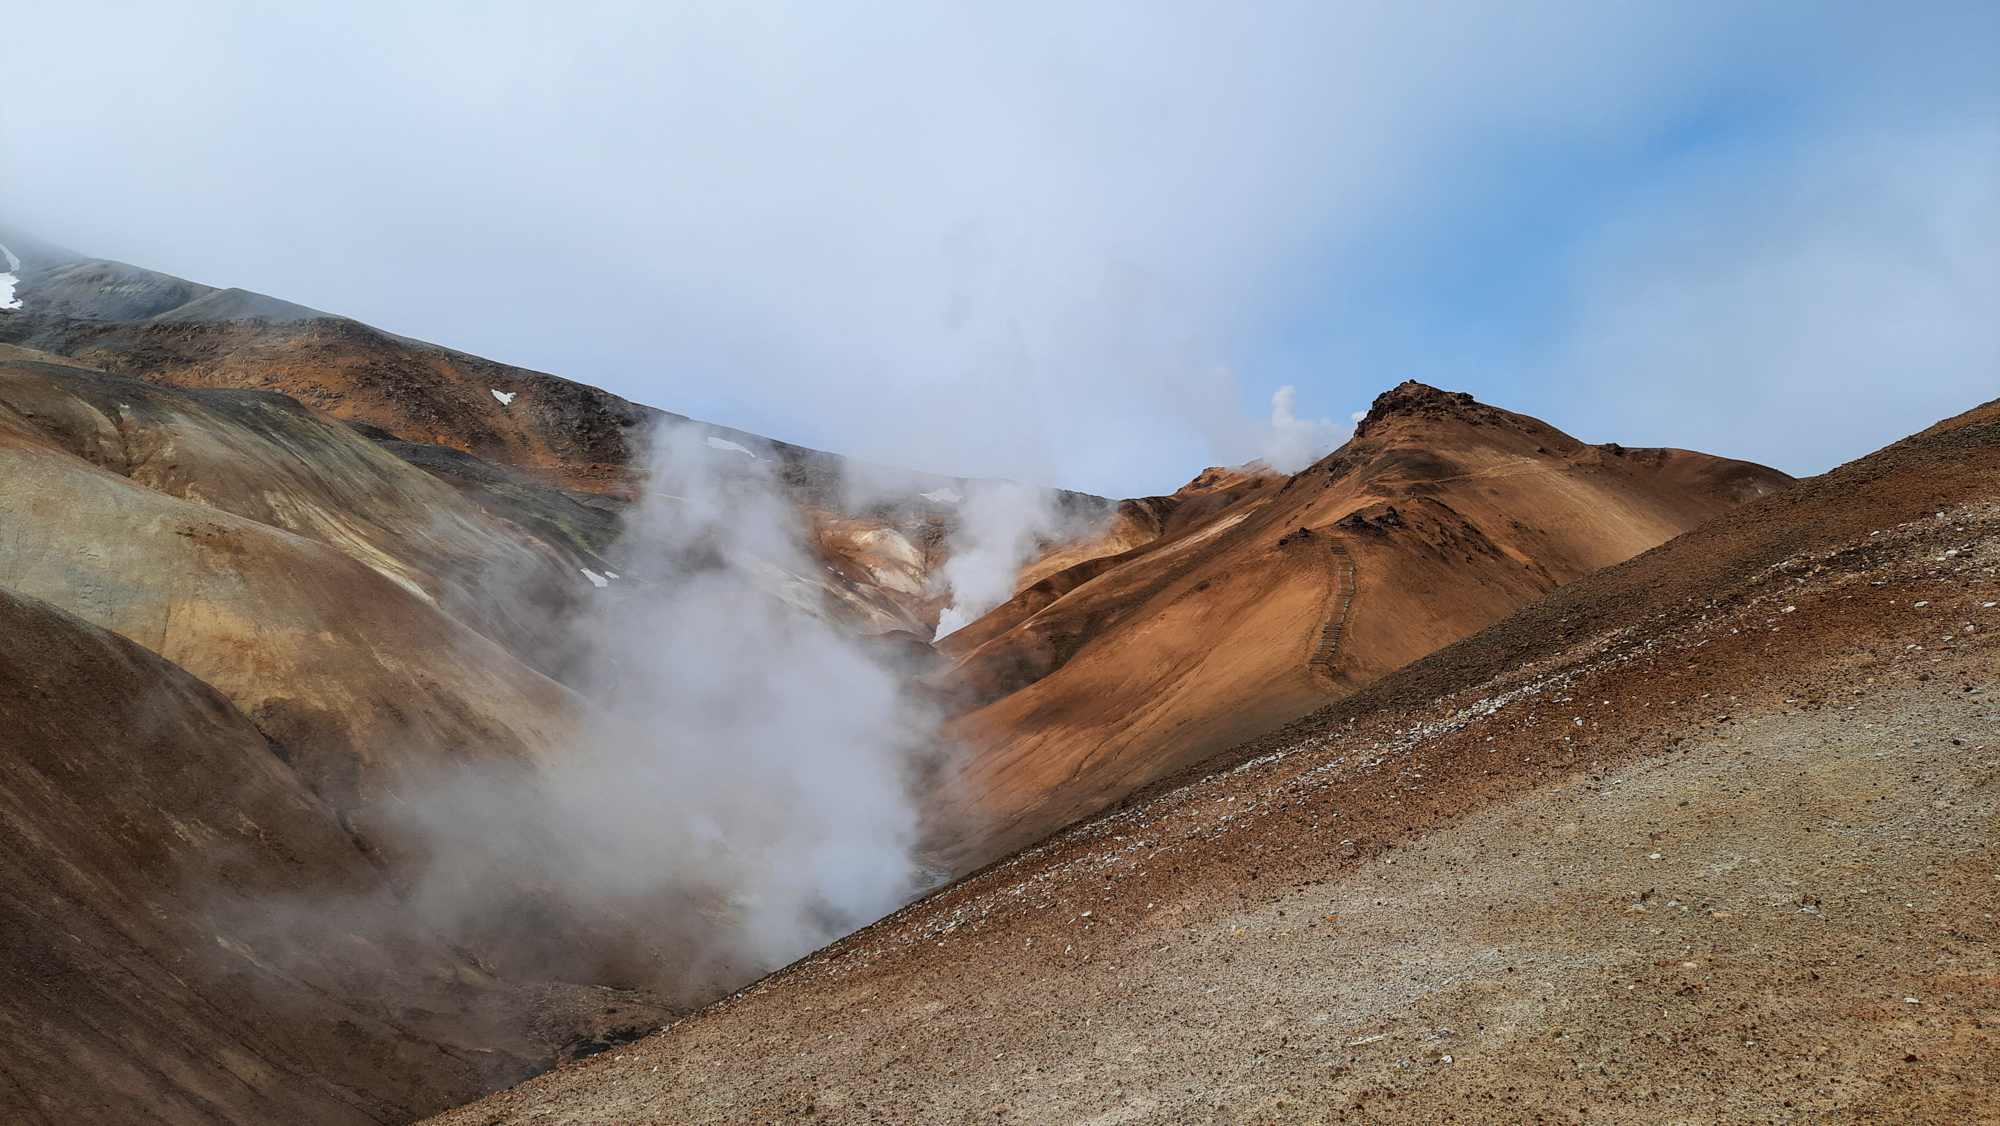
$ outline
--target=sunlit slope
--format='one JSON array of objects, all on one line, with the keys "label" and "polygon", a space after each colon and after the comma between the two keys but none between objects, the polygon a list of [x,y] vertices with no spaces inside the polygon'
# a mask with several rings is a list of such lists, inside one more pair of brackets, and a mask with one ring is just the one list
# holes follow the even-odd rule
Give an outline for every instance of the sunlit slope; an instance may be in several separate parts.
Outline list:
[{"label": "sunlit slope", "polygon": [[975,751],[939,820],[947,856],[960,868],[1026,843],[1152,779],[1284,723],[1490,623],[1564,582],[1637,554],[1733,506],[1789,486],[1791,478],[1762,466],[1685,451],[1587,445],[1537,420],[1410,382],[1380,396],[1351,442],[1291,479],[1212,472],[1185,490],[1158,538],[1120,556],[1092,560],[1042,580],[943,646],[960,658],[952,676],[992,701],[957,721],[954,731]]},{"label": "sunlit slope", "polygon": [[1630,561],[1592,573],[1284,729],[1163,780],[1123,806],[1000,862],[647,1040],[441,1117],[439,1123],[878,1121],[1606,1121],[1987,1121],[2000,1113],[1994,1074],[2000,737],[1992,702],[2000,647],[2000,401],[1783,492],[1742,505]]}]

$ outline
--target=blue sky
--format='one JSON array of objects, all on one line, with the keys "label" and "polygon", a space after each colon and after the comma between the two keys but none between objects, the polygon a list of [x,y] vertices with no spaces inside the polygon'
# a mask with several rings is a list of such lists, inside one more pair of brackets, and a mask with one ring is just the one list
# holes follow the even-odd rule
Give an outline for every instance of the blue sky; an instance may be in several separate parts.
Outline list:
[{"label": "blue sky", "polygon": [[1118,495],[1168,491],[1207,465],[1278,449],[1270,400],[1286,384],[1327,440],[1379,390],[1414,377],[1538,415],[1589,441],[1682,445],[1816,473],[2000,392],[2000,6],[1990,4],[1686,3],[853,4],[257,5],[199,0],[174,6],[0,3],[13,89],[34,92],[0,133],[0,204],[8,219],[79,249],[350,314],[389,329],[584,380],[672,410],[842,452],[958,473],[999,473]]},{"label": "blue sky", "polygon": [[1392,372],[1452,386],[1476,384],[1497,402],[1510,404],[1540,398],[1552,358],[1573,330],[1577,309],[1570,283],[1578,260],[1633,214],[1672,208],[1677,188],[1710,174],[1741,175],[1787,144],[1800,126],[1762,99],[1742,96],[1703,100],[1615,137],[1561,138],[1497,151],[1462,153],[1437,175],[1437,188],[1418,192],[1353,246],[1310,262],[1288,317],[1268,341],[1285,378],[1311,384],[1329,368]]},{"label": "blue sky", "polygon": [[[1998,176],[1995,11],[1935,6],[1904,22],[1847,10],[1812,33],[1802,10],[1769,9],[1719,39],[1646,112],[1626,115],[1617,130],[1454,147],[1424,185],[1357,244],[1318,257],[1288,314],[1265,339],[1265,366],[1309,386],[1338,371],[1401,372],[1555,420],[1588,440],[1688,445],[1768,461],[1799,474],[1821,471],[2000,392],[2000,336],[1994,330]],[[1648,338],[1608,341],[1619,303],[1639,304],[1666,282],[1671,277],[1678,301],[1660,301],[1666,322]],[[1874,286],[1812,273],[1811,263],[1830,254],[1878,271]],[[1886,311],[1916,306],[1931,313],[1923,332],[1899,331]],[[1743,272],[1807,274],[1743,292]],[[1846,350],[1842,363],[1821,366],[1828,352]],[[1703,318],[1728,304],[1739,316]],[[1592,292],[1610,282],[1634,292]]]}]

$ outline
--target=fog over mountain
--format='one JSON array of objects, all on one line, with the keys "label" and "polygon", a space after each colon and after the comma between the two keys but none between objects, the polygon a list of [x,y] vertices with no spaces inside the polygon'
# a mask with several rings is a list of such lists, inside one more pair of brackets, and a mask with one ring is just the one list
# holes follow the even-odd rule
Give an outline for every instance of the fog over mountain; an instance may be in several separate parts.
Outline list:
[{"label": "fog over mountain", "polygon": [[115,3],[7,6],[9,85],[48,101],[0,130],[0,205],[14,222],[81,251],[277,296],[759,434],[932,472],[1006,476],[1117,497],[1170,492],[1205,465],[1241,463],[1273,447],[1272,396],[1292,385],[1298,419],[1345,421],[1382,388],[1409,377],[1510,404],[1585,438],[1706,449],[1812,473],[1960,407],[2000,359],[1993,153],[2000,134],[1992,5],[1443,3],[1070,5],[602,3],[542,10],[453,3],[266,6],[207,0],[165,8]]}]

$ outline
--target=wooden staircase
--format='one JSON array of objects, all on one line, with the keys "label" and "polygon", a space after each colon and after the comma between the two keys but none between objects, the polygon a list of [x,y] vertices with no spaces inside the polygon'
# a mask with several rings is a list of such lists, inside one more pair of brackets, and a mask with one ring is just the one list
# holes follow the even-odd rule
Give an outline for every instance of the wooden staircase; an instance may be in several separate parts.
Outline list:
[{"label": "wooden staircase", "polygon": [[1307,662],[1309,669],[1322,676],[1331,678],[1333,660],[1356,589],[1354,567],[1350,556],[1344,547],[1336,543],[1329,546],[1337,576],[1338,588],[1312,654]]}]

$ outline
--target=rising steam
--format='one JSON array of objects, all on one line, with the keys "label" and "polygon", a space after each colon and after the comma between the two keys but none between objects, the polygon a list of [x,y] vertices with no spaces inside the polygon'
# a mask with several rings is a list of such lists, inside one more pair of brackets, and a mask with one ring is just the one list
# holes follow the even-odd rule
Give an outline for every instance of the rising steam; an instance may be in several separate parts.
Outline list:
[{"label": "rising steam", "polygon": [[477,769],[415,784],[400,821],[420,873],[404,899],[423,924],[516,976],[635,982],[687,999],[706,999],[796,958],[906,902],[932,879],[911,857],[918,822],[911,778],[931,746],[938,719],[860,639],[825,619],[799,513],[779,495],[767,461],[716,448],[697,427],[682,426],[657,435],[644,498],[627,522],[624,566],[582,621],[594,662],[585,688],[595,707],[575,748],[529,769]]},{"label": "rising steam", "polygon": [[[800,514],[780,492],[767,461],[716,454],[714,441],[683,427],[660,434],[652,458],[651,486],[627,535],[643,583],[605,601],[598,619],[607,661],[600,693],[615,720],[595,730],[589,746],[596,761],[628,766],[654,787],[637,813],[661,826],[636,834],[665,883],[727,887],[732,907],[717,933],[767,964],[780,964],[891,910],[910,897],[920,876],[909,851],[917,823],[909,775],[932,741],[938,717],[853,634],[827,621]],[[649,734],[643,754],[632,754],[623,734],[635,723]]]},{"label": "rising steam", "polygon": [[1315,421],[1296,417],[1296,386],[1286,384],[1273,394],[1269,430],[1261,434],[1260,459],[1277,472],[1289,475],[1303,469],[1331,451],[1352,432],[1352,426],[1340,426],[1325,418]]},{"label": "rising steam", "polygon": [[960,524],[949,540],[951,555],[941,570],[941,579],[953,598],[941,615],[935,637],[944,638],[1013,596],[1018,570],[1034,556],[1040,542],[1070,532],[1072,522],[1057,506],[1050,491],[999,479],[983,479],[972,482],[960,506]]}]

